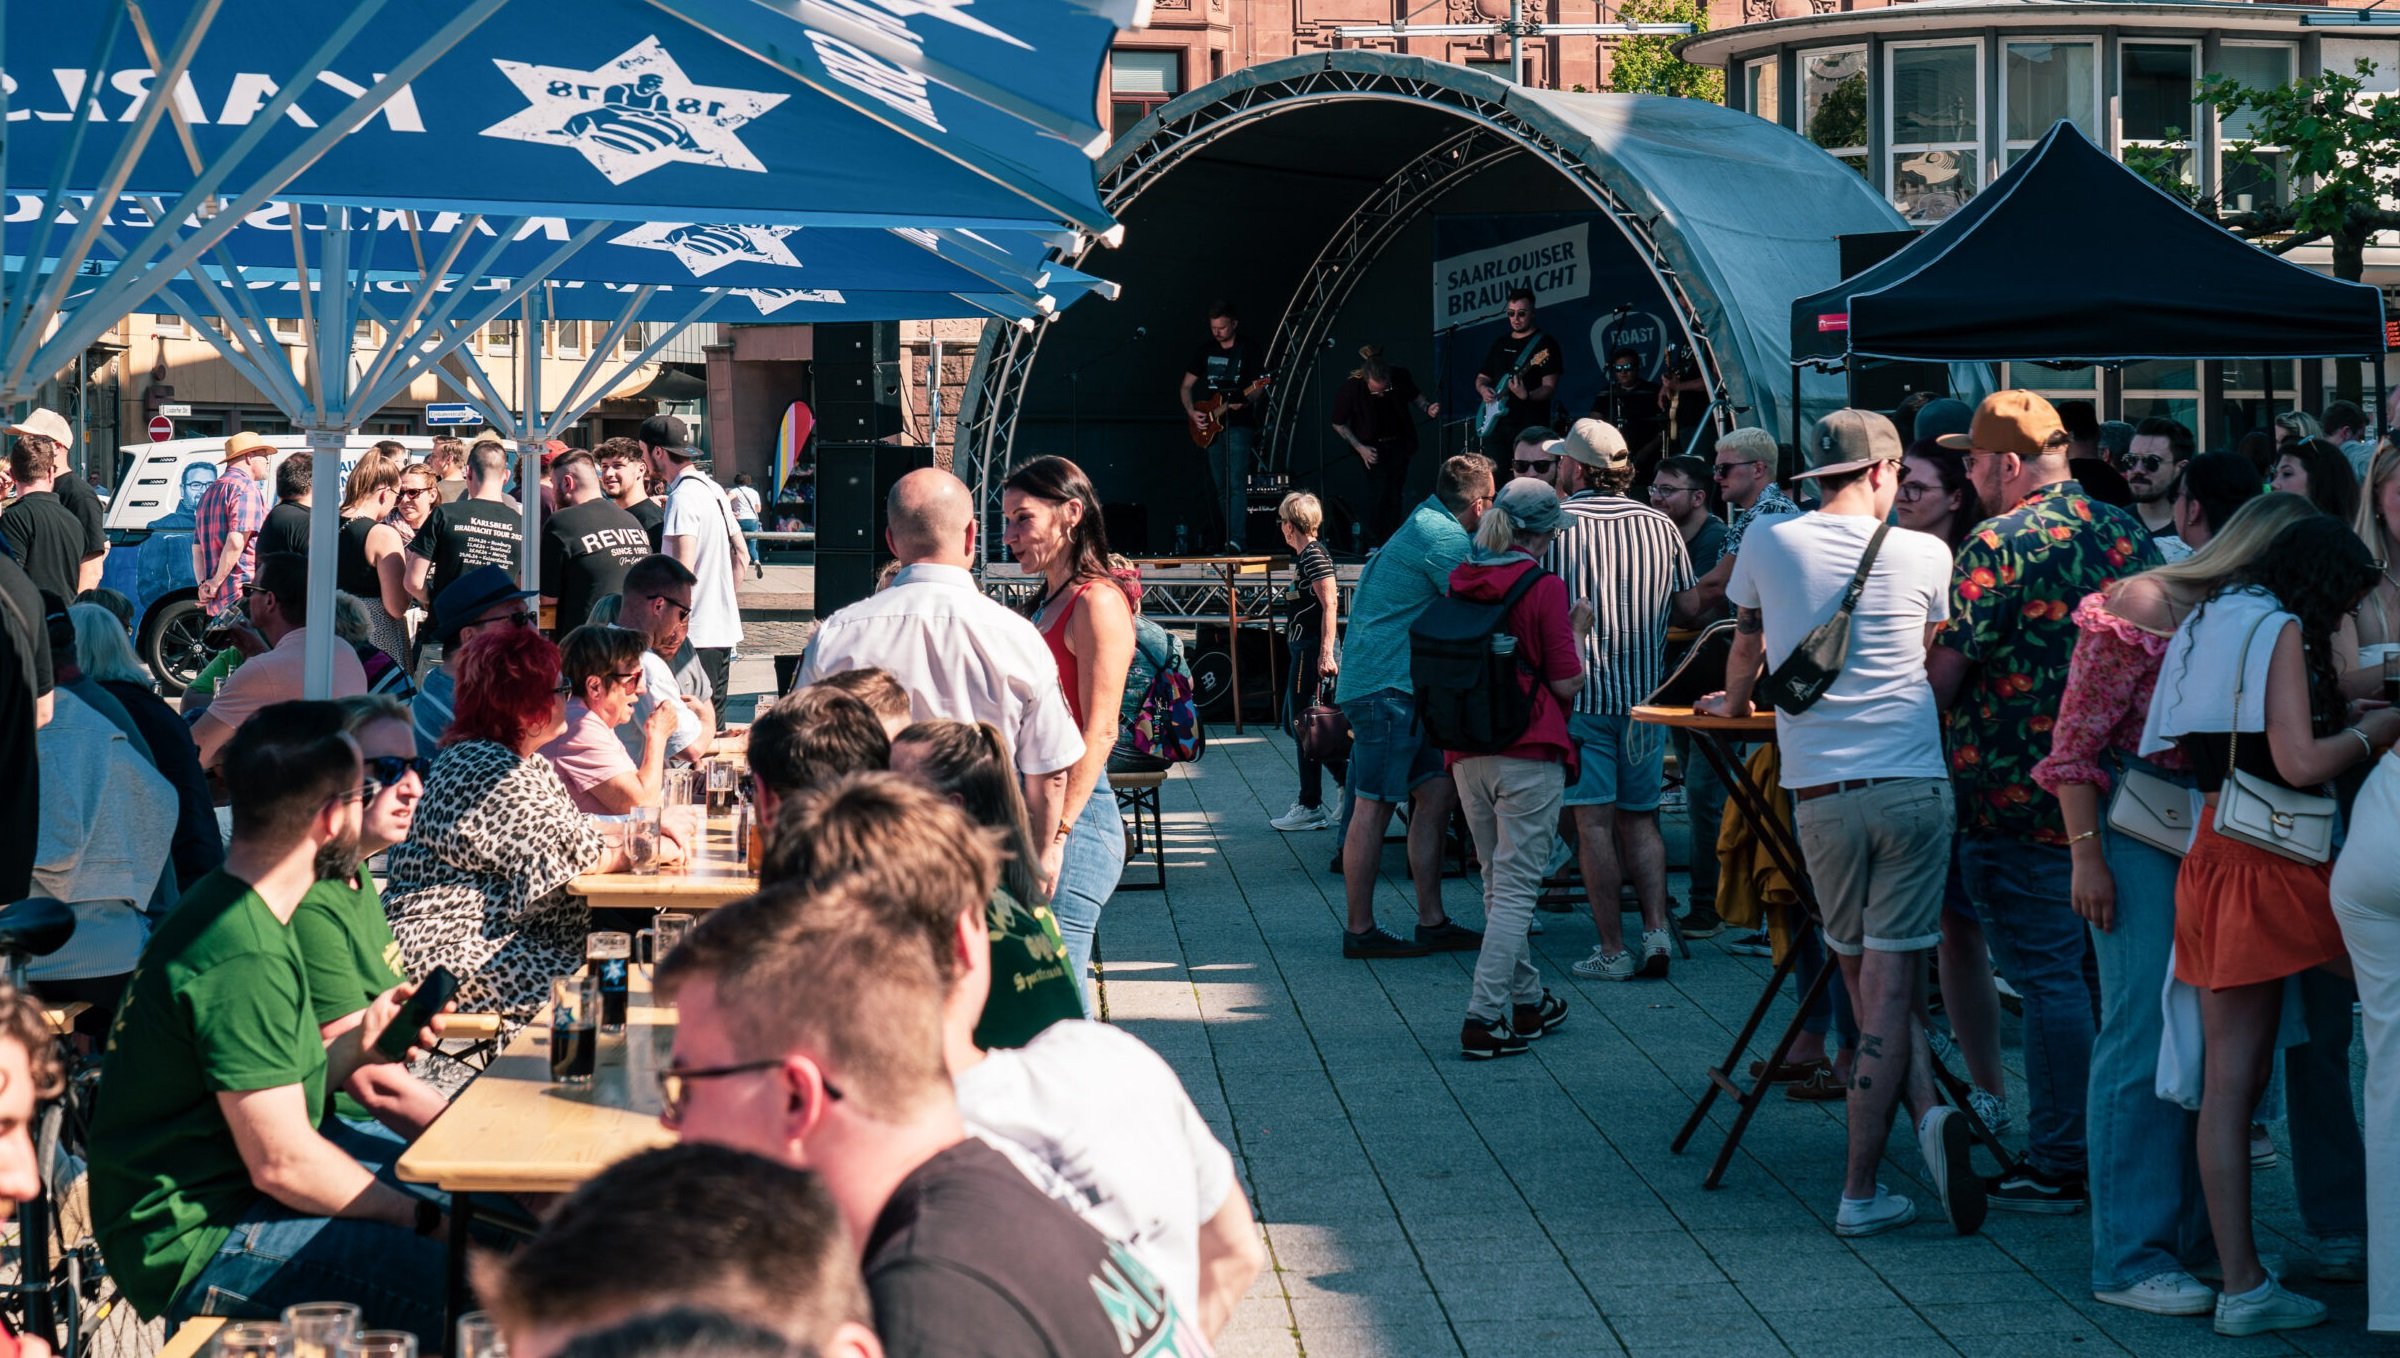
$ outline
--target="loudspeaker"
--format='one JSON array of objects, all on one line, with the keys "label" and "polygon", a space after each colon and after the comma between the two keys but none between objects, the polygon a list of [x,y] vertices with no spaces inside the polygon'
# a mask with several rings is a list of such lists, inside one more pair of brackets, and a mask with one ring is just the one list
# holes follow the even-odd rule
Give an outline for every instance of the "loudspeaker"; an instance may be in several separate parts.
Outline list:
[{"label": "loudspeaker", "polygon": [[867,598],[872,594],[879,563],[874,553],[859,551],[819,551],[815,555],[815,612],[820,619],[840,608]]},{"label": "loudspeaker", "polygon": [[[1242,689],[1240,696],[1244,721],[1272,723],[1279,698],[1277,678],[1288,682],[1281,657],[1273,658],[1274,671],[1270,670],[1271,652],[1283,644],[1281,636],[1262,628],[1244,627],[1239,631]],[[1189,653],[1195,688],[1195,700],[1210,719],[1229,719],[1234,696],[1231,691],[1231,665],[1226,643],[1227,627],[1222,623],[1197,625],[1194,644]]]},{"label": "loudspeaker", "polygon": [[872,442],[901,432],[901,369],[897,322],[816,324],[812,365],[813,405],[824,440],[845,442]]},{"label": "loudspeaker", "polygon": [[1882,412],[1892,411],[1909,395],[1921,391],[1942,397],[1950,394],[1948,367],[1944,364],[1917,362],[1870,360],[1853,357],[1848,374],[1850,396],[1849,403],[1852,408]]},{"label": "loudspeaker", "polygon": [[1128,502],[1111,502],[1103,505],[1104,528],[1111,551],[1131,557],[1146,555],[1150,551],[1148,508],[1143,504]]},{"label": "loudspeaker", "polygon": [[933,449],[921,446],[874,443],[822,443],[818,453],[817,547],[821,559],[826,552],[861,552],[873,557],[871,568],[891,556],[884,542],[885,504],[894,482],[911,470],[933,466]]}]

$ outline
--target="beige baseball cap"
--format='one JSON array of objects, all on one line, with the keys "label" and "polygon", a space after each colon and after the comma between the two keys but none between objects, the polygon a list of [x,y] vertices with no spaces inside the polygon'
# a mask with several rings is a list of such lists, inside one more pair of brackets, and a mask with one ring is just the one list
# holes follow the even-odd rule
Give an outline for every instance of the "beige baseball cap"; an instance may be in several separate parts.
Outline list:
[{"label": "beige baseball cap", "polygon": [[1583,465],[1606,470],[1620,470],[1630,467],[1629,449],[1620,431],[1606,421],[1589,417],[1576,420],[1565,437],[1546,445],[1545,451],[1571,459]]},{"label": "beige baseball cap", "polygon": [[72,448],[74,441],[71,428],[63,416],[49,409],[36,409],[20,421],[6,426],[7,434],[34,436],[51,440],[64,448]]}]

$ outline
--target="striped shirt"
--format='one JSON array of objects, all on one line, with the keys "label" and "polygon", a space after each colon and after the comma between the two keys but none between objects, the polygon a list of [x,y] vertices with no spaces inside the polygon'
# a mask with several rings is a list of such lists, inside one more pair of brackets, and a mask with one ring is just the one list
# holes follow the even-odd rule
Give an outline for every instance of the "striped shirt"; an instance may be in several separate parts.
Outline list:
[{"label": "striped shirt", "polygon": [[1675,592],[1692,587],[1695,577],[1679,530],[1668,516],[1625,497],[1585,491],[1565,501],[1563,524],[1543,564],[1563,579],[1572,601],[1591,604],[1595,617],[1592,632],[1579,643],[1587,679],[1573,706],[1577,714],[1622,715],[1653,693],[1663,677],[1666,635]]}]

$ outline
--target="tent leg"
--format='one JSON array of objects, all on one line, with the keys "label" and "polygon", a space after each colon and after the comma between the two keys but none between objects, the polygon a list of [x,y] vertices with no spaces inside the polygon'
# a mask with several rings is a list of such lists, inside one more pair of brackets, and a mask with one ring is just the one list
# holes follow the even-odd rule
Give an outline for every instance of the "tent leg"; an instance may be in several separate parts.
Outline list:
[{"label": "tent leg", "polygon": [[2384,355],[2372,354],[2366,359],[2374,372],[2375,386],[2375,404],[2373,410],[2373,419],[2381,437],[2391,438],[2392,434]]},{"label": "tent leg", "polygon": [[1802,405],[1802,370],[1797,364],[1792,367],[1791,388],[1791,444],[1794,449],[1798,449],[1803,441],[1802,427],[1803,423]]}]

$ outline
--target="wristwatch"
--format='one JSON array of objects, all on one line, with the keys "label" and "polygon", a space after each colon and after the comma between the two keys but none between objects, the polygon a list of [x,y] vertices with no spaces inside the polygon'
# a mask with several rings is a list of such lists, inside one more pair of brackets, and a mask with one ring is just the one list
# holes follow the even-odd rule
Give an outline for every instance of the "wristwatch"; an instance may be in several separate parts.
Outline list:
[{"label": "wristwatch", "polygon": [[431,1199],[416,1198],[414,1232],[421,1237],[431,1237],[440,1229],[443,1215],[440,1206]]}]

